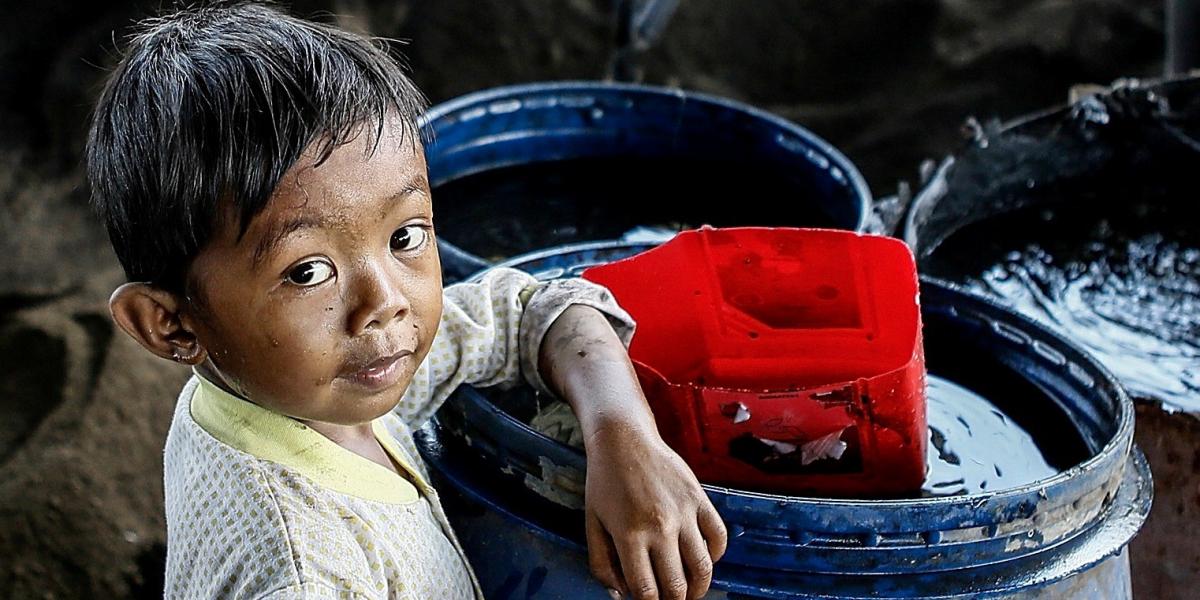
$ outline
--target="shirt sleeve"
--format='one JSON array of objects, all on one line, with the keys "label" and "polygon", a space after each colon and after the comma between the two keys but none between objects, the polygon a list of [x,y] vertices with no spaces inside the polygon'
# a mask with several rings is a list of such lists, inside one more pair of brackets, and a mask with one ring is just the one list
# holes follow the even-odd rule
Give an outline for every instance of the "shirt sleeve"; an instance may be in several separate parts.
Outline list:
[{"label": "shirt sleeve", "polygon": [[443,314],[431,348],[395,410],[398,416],[413,428],[428,420],[454,390],[461,384],[510,388],[525,381],[543,393],[551,393],[538,372],[538,354],[542,340],[553,323],[569,306],[577,304],[591,306],[604,314],[624,344],[628,345],[634,330],[634,322],[603,286],[578,278],[540,282],[528,274],[515,269],[499,268],[490,271],[478,282],[457,284],[447,287],[443,294]]}]

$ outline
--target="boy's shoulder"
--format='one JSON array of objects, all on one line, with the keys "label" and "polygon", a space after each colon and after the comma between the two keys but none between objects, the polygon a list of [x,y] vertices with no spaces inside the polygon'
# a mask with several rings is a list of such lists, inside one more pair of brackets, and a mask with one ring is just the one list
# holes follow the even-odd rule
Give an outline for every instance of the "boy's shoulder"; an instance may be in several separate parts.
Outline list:
[{"label": "boy's shoulder", "polygon": [[322,491],[308,479],[283,467],[240,451],[214,438],[196,422],[191,409],[198,382],[194,376],[182,390],[168,436],[164,460],[164,479],[168,533],[167,586],[175,592],[206,597],[254,597],[312,582],[311,567],[325,556],[353,556],[353,540],[346,539],[336,508],[323,501]]},{"label": "boy's shoulder", "polygon": [[280,509],[257,464],[207,436],[190,415],[191,399],[197,387],[197,380],[194,376],[183,388],[168,435],[164,458],[164,485],[168,541],[166,580],[168,590],[173,594],[189,597],[259,597],[300,582]]}]

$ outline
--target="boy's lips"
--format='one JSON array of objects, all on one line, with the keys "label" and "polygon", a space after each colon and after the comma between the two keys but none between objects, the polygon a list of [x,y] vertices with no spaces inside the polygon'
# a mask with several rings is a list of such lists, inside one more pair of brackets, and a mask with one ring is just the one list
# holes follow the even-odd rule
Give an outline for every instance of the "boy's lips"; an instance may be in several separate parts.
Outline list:
[{"label": "boy's lips", "polygon": [[371,390],[380,390],[396,384],[404,371],[400,367],[400,363],[406,358],[413,355],[413,350],[402,350],[395,353],[367,363],[356,363],[348,364],[339,375],[339,377]]}]

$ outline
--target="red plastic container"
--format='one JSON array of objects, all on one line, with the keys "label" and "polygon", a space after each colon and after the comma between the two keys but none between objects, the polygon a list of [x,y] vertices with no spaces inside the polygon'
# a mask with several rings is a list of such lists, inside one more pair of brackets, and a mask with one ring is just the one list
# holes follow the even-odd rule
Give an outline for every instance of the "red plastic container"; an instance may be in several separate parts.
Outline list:
[{"label": "red plastic container", "polygon": [[910,249],[897,239],[841,231],[785,228],[706,228],[681,233],[664,245],[624,260],[586,270],[582,277],[606,285],[639,324],[629,351],[664,439],[686,460],[703,482],[754,490],[794,494],[853,497],[888,497],[919,490],[925,474],[926,427],[924,369],[916,268]]}]

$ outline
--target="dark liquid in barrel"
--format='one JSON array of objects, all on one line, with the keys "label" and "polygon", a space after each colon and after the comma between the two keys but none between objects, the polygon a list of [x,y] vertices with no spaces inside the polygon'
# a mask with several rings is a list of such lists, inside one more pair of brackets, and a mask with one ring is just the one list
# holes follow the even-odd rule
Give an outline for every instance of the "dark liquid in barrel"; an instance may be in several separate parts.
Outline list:
[{"label": "dark liquid in barrel", "polygon": [[1168,406],[1193,411],[1200,410],[1200,226],[1178,206],[1178,199],[1155,196],[1147,198],[1096,199],[1021,210],[971,225],[951,236],[928,260],[924,272],[962,283],[970,289],[997,297],[1020,312],[1052,327],[1080,344],[1114,372],[1133,395],[1161,400]]},{"label": "dark liquid in barrel", "polygon": [[846,190],[821,190],[800,172],[787,172],[758,165],[692,160],[625,158],[615,159],[588,159],[521,165],[488,171],[442,184],[433,190],[435,221],[441,238],[490,261],[573,242],[617,239],[638,226],[664,227],[676,230],[704,225],[723,226],[745,225],[831,227],[839,222],[811,199],[841,194],[828,204],[849,211],[852,205]]},{"label": "dark liquid in barrel", "polygon": [[931,375],[928,379],[927,399],[927,419],[929,434],[926,465],[927,473],[921,492],[926,496],[948,496],[1000,490],[1017,487],[1050,477],[1070,465],[1053,466],[1043,454],[1040,446],[1027,431],[995,405],[971,390],[947,380]]}]

